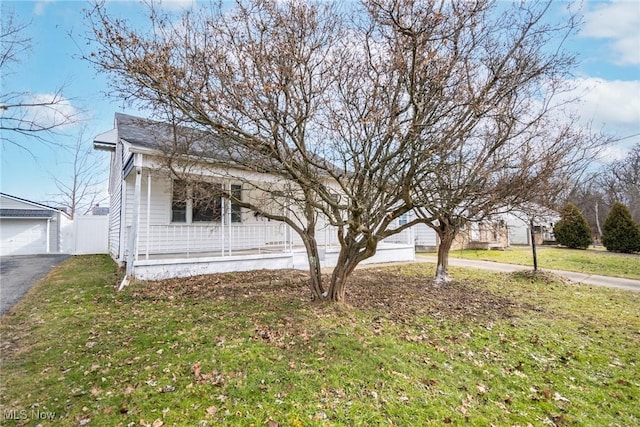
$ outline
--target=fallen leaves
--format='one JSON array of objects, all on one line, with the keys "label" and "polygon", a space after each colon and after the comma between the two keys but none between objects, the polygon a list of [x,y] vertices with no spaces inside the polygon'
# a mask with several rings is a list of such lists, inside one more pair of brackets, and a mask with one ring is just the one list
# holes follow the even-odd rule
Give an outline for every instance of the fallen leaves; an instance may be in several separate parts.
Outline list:
[{"label": "fallen leaves", "polygon": [[143,419],[141,419],[139,423],[140,426],[145,427],[161,427],[164,425],[164,421],[161,419],[157,419],[152,422],[148,422]]},{"label": "fallen leaves", "polygon": [[[429,287],[429,291],[425,293],[425,278],[420,276],[409,276],[400,269],[395,267],[382,269],[363,269],[354,271],[349,280],[349,294],[358,296],[348,300],[355,308],[383,310],[386,314],[383,318],[394,321],[410,319],[417,315],[428,313],[437,318],[467,317],[476,318],[511,318],[515,310],[526,310],[533,307],[478,289],[474,284],[457,281],[438,286]],[[260,270],[256,271],[217,274],[153,282],[149,282],[133,291],[134,298],[182,304],[187,300],[209,300],[213,299],[235,301],[246,299],[259,300],[265,308],[273,304],[276,310],[284,301],[308,301],[308,273],[297,270]],[[255,334],[269,343],[277,340],[273,329],[258,324]],[[373,324],[373,333],[382,334],[384,324],[380,321]],[[277,301],[272,301],[270,296],[278,295]],[[408,339],[421,339],[417,336]]]},{"label": "fallen leaves", "polygon": [[205,383],[217,386],[221,385],[224,381],[225,377],[216,370],[208,373],[203,373],[200,362],[197,362],[191,365],[191,371],[197,384]]}]

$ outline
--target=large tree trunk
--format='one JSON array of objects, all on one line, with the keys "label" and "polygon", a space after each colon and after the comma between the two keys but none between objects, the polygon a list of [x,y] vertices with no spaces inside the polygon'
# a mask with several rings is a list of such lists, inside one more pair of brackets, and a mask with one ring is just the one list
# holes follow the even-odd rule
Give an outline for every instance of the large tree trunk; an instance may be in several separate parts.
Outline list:
[{"label": "large tree trunk", "polygon": [[310,281],[309,285],[310,287],[311,299],[314,301],[324,299],[324,290],[322,284],[322,279],[321,270],[318,247],[314,231],[309,232],[307,229],[307,233],[302,236],[306,251],[309,265]]},{"label": "large tree trunk", "polygon": [[346,284],[348,276],[353,270],[357,264],[353,260],[348,252],[350,252],[349,249],[341,248],[341,249],[337,264],[333,271],[327,297],[332,301],[339,302],[344,302],[346,299]]},{"label": "large tree trunk", "polygon": [[332,301],[339,302],[345,302],[346,298],[346,289],[347,279],[359,263],[375,254],[375,245],[370,244],[361,252],[362,247],[358,244],[349,245],[343,244],[341,248],[337,263],[333,271],[327,297]]},{"label": "large tree trunk", "polygon": [[329,288],[328,297],[331,301],[338,302],[345,302],[346,298],[346,284],[347,278],[350,272],[348,272],[348,266],[343,264],[338,264],[334,269],[332,275],[331,282]]},{"label": "large tree trunk", "polygon": [[447,227],[441,227],[438,231],[440,242],[438,249],[438,256],[436,270],[435,281],[439,283],[446,282],[450,280],[448,273],[448,269],[449,253],[455,237],[455,231],[450,229]]}]

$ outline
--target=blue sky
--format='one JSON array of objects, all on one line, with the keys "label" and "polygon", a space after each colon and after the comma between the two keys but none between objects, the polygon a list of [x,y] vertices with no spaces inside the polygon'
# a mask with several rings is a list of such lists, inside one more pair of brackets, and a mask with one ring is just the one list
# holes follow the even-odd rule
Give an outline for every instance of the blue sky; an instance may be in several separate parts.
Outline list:
[{"label": "blue sky", "polygon": [[[640,142],[640,96],[640,0],[609,1],[586,1],[582,8],[586,23],[578,36],[570,40],[568,46],[579,54],[581,64],[575,74],[577,91],[585,96],[577,110],[585,122],[591,120],[596,128],[619,137],[633,136],[625,139],[607,151],[606,160],[620,157],[633,145]],[[2,71],[1,91],[24,91],[40,97],[51,93],[62,86],[64,95],[68,102],[66,108],[82,111],[87,134],[91,137],[112,128],[114,112],[119,111],[136,115],[137,111],[129,109],[124,105],[105,96],[108,86],[107,77],[97,73],[89,64],[80,59],[81,54],[89,49],[85,44],[85,27],[82,10],[90,5],[84,1],[4,1],[0,2],[0,13],[5,14],[12,9],[19,22],[31,22],[27,31],[32,40],[32,50],[9,75]],[[31,149],[33,156],[13,146],[3,146],[0,152],[0,191],[13,195],[37,201],[49,201],[57,191],[51,177],[70,178],[68,153],[54,145],[48,146],[29,139],[21,139],[21,143]],[[111,11],[143,25],[144,10],[139,1],[120,1],[110,0],[107,5]],[[74,143],[79,131],[79,125],[63,128],[58,136],[50,138],[60,145]],[[165,2],[165,7],[178,10],[193,3],[197,0]],[[99,152],[104,164],[105,192],[108,164],[108,154]],[[554,3],[555,13],[561,13],[570,3],[560,2]]]}]

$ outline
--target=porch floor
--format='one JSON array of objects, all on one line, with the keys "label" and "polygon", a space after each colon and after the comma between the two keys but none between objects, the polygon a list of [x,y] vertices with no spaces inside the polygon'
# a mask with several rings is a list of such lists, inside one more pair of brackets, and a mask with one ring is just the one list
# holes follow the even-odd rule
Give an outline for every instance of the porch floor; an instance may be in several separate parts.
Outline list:
[{"label": "porch floor", "polygon": [[235,256],[249,255],[272,254],[298,252],[306,251],[303,245],[294,246],[290,249],[281,244],[267,247],[238,250],[232,250],[230,255],[227,249],[223,254],[220,250],[215,251],[197,252],[192,252],[186,253],[182,252],[178,253],[155,253],[147,255],[143,254],[138,254],[138,260],[180,259],[199,258],[209,258]]},{"label": "porch floor", "polygon": [[[143,253],[139,253],[136,261],[153,260],[167,260],[184,259],[207,258],[223,258],[231,256],[235,257],[239,256],[248,255],[275,254],[302,253],[306,251],[305,246],[300,244],[291,246],[280,245],[276,245],[258,248],[232,250],[230,255],[227,249],[223,254],[220,250],[214,251],[196,251],[187,253],[183,252],[175,253],[150,253],[148,256]],[[319,245],[318,249],[321,253],[336,253],[340,251],[340,246],[336,245]],[[382,242],[378,245],[378,249],[389,249],[395,247],[403,247],[407,245],[387,242]]]}]

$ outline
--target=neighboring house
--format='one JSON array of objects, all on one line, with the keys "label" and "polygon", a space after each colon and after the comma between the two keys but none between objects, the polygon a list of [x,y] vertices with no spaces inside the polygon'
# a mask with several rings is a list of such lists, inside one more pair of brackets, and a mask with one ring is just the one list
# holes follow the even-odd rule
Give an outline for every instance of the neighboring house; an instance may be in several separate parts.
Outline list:
[{"label": "neighboring house", "polygon": [[28,200],[6,194],[0,192],[0,255],[15,255],[61,253],[66,252],[63,232],[71,222],[70,218],[61,210]]},{"label": "neighboring house", "polygon": [[[538,208],[538,212],[534,216],[533,229],[536,245],[547,244],[551,244],[555,243],[555,235],[553,229],[554,225],[560,218],[559,213],[546,209]],[[503,216],[508,228],[509,245],[520,245],[531,246],[531,224],[526,220],[527,216],[517,212],[502,215]]]},{"label": "neighboring house", "polygon": [[503,219],[499,218],[497,219],[487,219],[477,222],[470,222],[463,227],[457,235],[452,245],[452,250],[463,249],[504,249],[509,246],[507,227]]},{"label": "neighboring house", "polygon": [[107,216],[109,213],[109,207],[107,207],[96,205],[91,210],[91,215],[94,216]]},{"label": "neighboring house", "polygon": [[425,224],[417,224],[412,227],[415,239],[416,250],[421,251],[436,251],[439,244],[439,240],[436,232],[430,227]]},{"label": "neighboring house", "polygon": [[[242,270],[291,268],[308,269],[306,254],[300,238],[284,223],[269,220],[220,198],[212,198],[204,203],[185,187],[184,183],[172,177],[164,164],[163,147],[172,139],[167,125],[122,114],[116,112],[114,128],[94,138],[94,148],[111,152],[109,187],[109,254],[121,265],[126,266],[126,276],[141,279],[157,279]],[[259,174],[222,164],[221,159],[206,158],[190,179],[211,190],[209,194],[223,188],[241,198],[259,199],[260,195],[248,184],[252,181],[273,182],[278,185],[278,178],[265,174]],[[415,256],[413,235],[410,229],[382,242],[375,256],[367,262],[402,261],[413,260]],[[320,251],[320,260],[323,267],[336,265],[338,252],[336,230],[320,221],[316,233]]]}]

